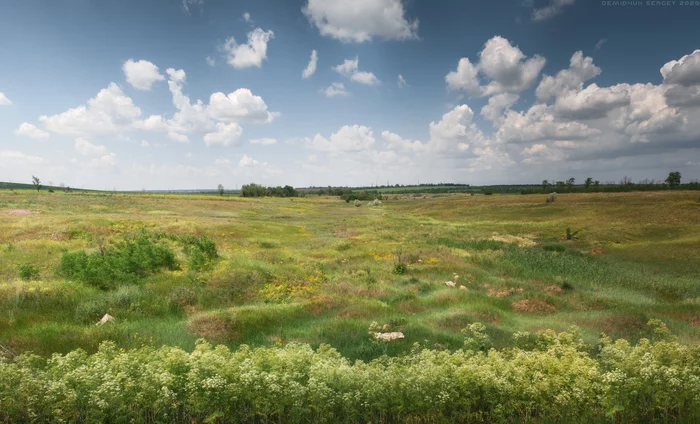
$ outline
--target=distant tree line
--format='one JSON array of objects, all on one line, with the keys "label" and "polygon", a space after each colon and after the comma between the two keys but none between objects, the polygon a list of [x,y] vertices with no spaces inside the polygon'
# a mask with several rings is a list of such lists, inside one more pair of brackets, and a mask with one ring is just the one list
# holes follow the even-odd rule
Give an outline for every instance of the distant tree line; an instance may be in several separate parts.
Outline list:
[{"label": "distant tree line", "polygon": [[241,191],[241,196],[244,197],[299,197],[303,195],[292,186],[286,185],[283,187],[279,186],[275,187],[266,187],[266,186],[254,183],[250,183],[242,186]]},{"label": "distant tree line", "polygon": [[575,185],[575,178],[570,178],[565,181],[555,181],[543,180],[540,187],[536,187],[532,186],[521,190],[521,194],[533,194],[559,192],[618,192],[641,191],[652,191],[673,189],[700,190],[700,182],[690,182],[683,184],[681,180],[681,173],[677,171],[669,172],[668,177],[663,181],[651,179],[646,179],[635,183],[629,177],[625,176],[618,182],[611,181],[601,182],[590,177],[586,178],[583,184]]}]

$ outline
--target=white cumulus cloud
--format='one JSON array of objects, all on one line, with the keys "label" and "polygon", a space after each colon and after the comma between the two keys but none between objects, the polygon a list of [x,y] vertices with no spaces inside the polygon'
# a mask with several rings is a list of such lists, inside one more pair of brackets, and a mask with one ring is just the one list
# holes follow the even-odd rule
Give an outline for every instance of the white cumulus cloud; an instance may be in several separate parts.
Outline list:
[{"label": "white cumulus cloud", "polygon": [[13,104],[11,100],[2,92],[0,92],[0,105],[4,105],[8,106]]},{"label": "white cumulus cloud", "polygon": [[[528,59],[519,48],[503,37],[495,36],[486,42],[482,50],[479,54],[479,63],[473,64],[467,57],[459,60],[457,70],[447,74],[445,78],[448,87],[453,90],[463,90],[472,95],[479,96],[489,96],[504,93],[511,93],[516,94],[531,87],[537,79],[545,63],[545,58],[536,55]],[[488,82],[485,86],[481,84],[480,75]]]},{"label": "white cumulus cloud", "polygon": [[334,82],[322,92],[328,97],[344,96],[348,96],[349,94],[345,89],[344,84],[339,82]]},{"label": "white cumulus cloud", "polygon": [[409,21],[405,16],[405,12],[402,0],[309,0],[302,10],[312,24],[318,28],[321,35],[331,37],[346,42],[364,42],[369,41],[374,37],[403,40],[417,38],[418,20]]},{"label": "white cumulus cloud", "polygon": [[127,82],[135,88],[139,90],[151,90],[153,84],[158,81],[162,81],[166,78],[162,75],[161,75],[157,66],[150,62],[145,60],[134,61],[132,58],[123,63],[122,69],[125,75]]},{"label": "white cumulus cloud", "polygon": [[260,28],[257,28],[248,33],[247,39],[247,43],[243,44],[237,43],[234,37],[227,38],[223,48],[227,55],[227,61],[233,68],[240,69],[251,67],[261,67],[263,61],[267,59],[267,46],[269,41],[274,38],[274,31],[265,31]]},{"label": "white cumulus cloud", "polygon": [[236,123],[231,123],[227,124],[222,122],[216,123],[216,131],[207,133],[203,137],[204,141],[207,146],[213,146],[217,145],[227,147],[238,144],[242,133],[242,127]]},{"label": "white cumulus cloud", "polygon": [[50,133],[47,132],[38,128],[34,125],[26,122],[23,122],[18,128],[15,132],[16,135],[25,136],[37,140],[48,140],[50,137]]},{"label": "white cumulus cloud", "polygon": [[106,146],[93,144],[89,141],[83,138],[77,138],[74,145],[75,151],[81,155],[86,156],[97,156],[104,155],[108,152]]},{"label": "white cumulus cloud", "polygon": [[304,79],[308,78],[314,74],[317,68],[317,59],[318,61],[317,51],[314,49],[311,54],[310,60],[307,66],[303,71],[302,76]]}]

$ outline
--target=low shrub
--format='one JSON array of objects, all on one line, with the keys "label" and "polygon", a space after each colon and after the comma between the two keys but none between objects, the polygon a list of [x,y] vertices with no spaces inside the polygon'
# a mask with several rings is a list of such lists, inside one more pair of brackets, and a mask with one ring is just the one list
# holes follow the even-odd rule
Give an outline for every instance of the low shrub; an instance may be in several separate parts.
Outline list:
[{"label": "low shrub", "polygon": [[392,272],[393,274],[402,275],[408,272],[408,268],[406,264],[402,262],[398,262],[394,264],[392,268]]},{"label": "low shrub", "polygon": [[185,286],[180,286],[172,290],[168,296],[168,303],[169,307],[173,310],[181,310],[187,306],[190,306],[195,304],[197,300],[197,292],[193,289],[189,287]]},{"label": "low shrub", "polygon": [[85,324],[95,323],[107,313],[110,312],[107,301],[103,299],[91,300],[78,304],[75,311],[75,318],[77,322]]},{"label": "low shrub", "polygon": [[35,279],[39,276],[39,269],[33,265],[29,263],[23,263],[25,264],[20,264],[17,268],[20,279],[27,281]]},{"label": "low shrub", "polygon": [[63,254],[58,272],[63,276],[74,280],[81,281],[98,288],[105,290],[113,289],[123,284],[132,284],[147,276],[156,272],[163,268],[175,269],[177,265],[173,251],[167,245],[155,243],[147,234],[143,233],[135,237],[129,238],[114,245],[101,247],[100,251],[88,253],[84,251],[68,252]]},{"label": "low shrub", "polygon": [[360,207],[362,204],[363,203],[359,200],[355,200],[353,204],[354,204],[355,207]]},{"label": "low shrub", "polygon": [[546,199],[546,203],[553,203],[557,200],[558,194],[555,192],[553,192],[549,194],[549,195]]}]

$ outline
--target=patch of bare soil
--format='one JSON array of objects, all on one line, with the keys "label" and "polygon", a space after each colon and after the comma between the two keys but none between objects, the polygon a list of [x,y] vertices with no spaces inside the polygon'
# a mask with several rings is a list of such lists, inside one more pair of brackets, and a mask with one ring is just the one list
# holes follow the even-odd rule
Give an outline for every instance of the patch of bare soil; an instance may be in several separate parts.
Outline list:
[{"label": "patch of bare soil", "polygon": [[544,291],[551,295],[560,295],[564,293],[564,290],[560,287],[556,285],[549,285],[544,288]]},{"label": "patch of bare soil", "polygon": [[487,291],[487,295],[491,297],[504,298],[512,295],[518,293],[524,292],[524,288],[503,287],[497,288],[499,287],[490,287]]},{"label": "patch of bare soil", "polygon": [[211,341],[217,342],[221,342],[227,339],[228,334],[229,335],[231,326],[229,322],[215,315],[209,315],[205,314],[194,317],[189,321],[188,326],[189,331],[193,334]]},{"label": "patch of bare soil", "polygon": [[527,237],[516,236],[510,235],[502,235],[495,233],[491,238],[491,240],[498,241],[510,244],[511,243],[517,243],[519,247],[532,247],[536,245],[536,242],[531,239]]},{"label": "patch of bare soil", "polygon": [[549,303],[542,300],[536,299],[523,299],[516,301],[512,302],[511,307],[512,305],[513,310],[520,313],[551,313],[556,311],[556,307]]}]

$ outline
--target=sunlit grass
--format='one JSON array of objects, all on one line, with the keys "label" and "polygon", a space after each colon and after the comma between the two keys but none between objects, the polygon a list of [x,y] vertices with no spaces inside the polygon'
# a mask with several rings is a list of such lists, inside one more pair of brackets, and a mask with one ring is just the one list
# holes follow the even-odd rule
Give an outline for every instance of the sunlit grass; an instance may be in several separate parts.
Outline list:
[{"label": "sunlit grass", "polygon": [[[554,204],[545,204],[543,196],[496,195],[484,196],[449,195],[385,201],[381,207],[356,207],[333,197],[243,199],[236,197],[131,194],[0,192],[0,343],[16,351],[33,350],[44,355],[80,347],[93,352],[102,340],[114,340],[118,346],[133,347],[143,342],[191,348],[198,336],[229,345],[269,346],[298,341],[319,345],[328,342],[349,358],[364,359],[407,352],[414,343],[445,349],[460,348],[463,338],[459,330],[472,322],[484,322],[495,346],[509,346],[513,332],[579,326],[586,341],[594,343],[600,331],[634,339],[644,336],[648,318],[662,318],[683,342],[700,342],[700,291],[700,206],[691,192],[669,191],[660,193],[562,194]],[[187,257],[176,243],[170,243],[182,268],[162,271],[133,284],[105,292],[56,275],[64,251],[92,251],[142,230],[178,236],[207,236],[215,242],[220,256],[201,273],[189,269]],[[384,346],[371,342],[367,329],[373,320],[400,329],[407,337]],[[39,275],[31,281],[20,281],[18,266],[24,264],[35,266]],[[94,325],[105,312],[115,317],[116,322],[100,327]],[[404,274],[391,273],[400,256],[408,271]],[[31,209],[32,215],[7,215],[8,209]],[[577,239],[565,240],[566,227],[579,232]]]}]

